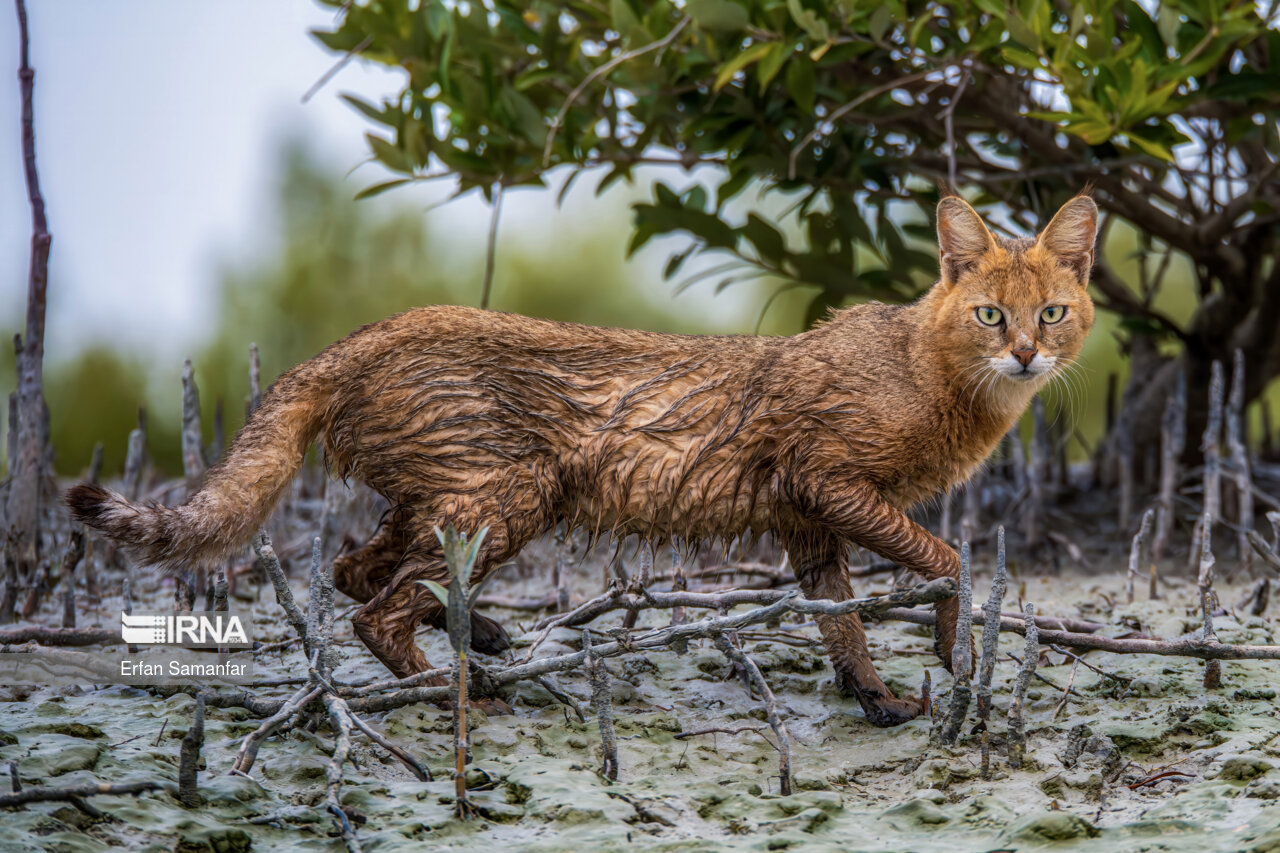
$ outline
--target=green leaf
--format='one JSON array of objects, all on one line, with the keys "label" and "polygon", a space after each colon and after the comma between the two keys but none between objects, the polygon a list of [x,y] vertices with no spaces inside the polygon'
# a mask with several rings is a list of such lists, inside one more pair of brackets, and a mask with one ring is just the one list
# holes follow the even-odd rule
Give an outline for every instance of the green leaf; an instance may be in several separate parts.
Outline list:
[{"label": "green leaf", "polygon": [[1011,37],[1016,41],[1029,48],[1039,48],[1040,40],[1028,23],[1017,13],[1011,12],[1006,19],[1006,26]]},{"label": "green leaf", "polygon": [[396,187],[411,183],[413,179],[405,178],[400,178],[372,185],[361,190],[355,194],[354,199],[360,200],[376,196]]},{"label": "green leaf", "polygon": [[868,22],[868,31],[874,41],[881,42],[889,26],[893,23],[894,11],[892,6],[887,3],[881,3],[872,14]]},{"label": "green leaf", "polygon": [[637,30],[643,31],[643,27],[639,18],[632,9],[626,0],[610,0],[610,11],[613,29],[628,39],[632,38],[633,32]]},{"label": "green leaf", "polygon": [[786,0],[787,8],[794,22],[810,36],[816,42],[827,42],[830,38],[830,31],[826,21],[820,19],[814,11],[804,8],[799,0]]},{"label": "green leaf", "polygon": [[762,95],[766,92],[770,84],[782,67],[794,52],[793,46],[788,42],[774,42],[769,45],[769,50],[761,60],[757,69],[757,73],[759,84],[759,90]]},{"label": "green leaf", "polygon": [[777,228],[754,213],[750,213],[746,224],[742,230],[747,239],[753,244],[763,259],[777,265],[785,253],[785,240],[782,234]]},{"label": "green leaf", "polygon": [[786,85],[789,92],[796,104],[803,112],[811,114],[814,110],[815,100],[816,77],[813,62],[797,57],[795,61],[790,62],[787,67],[786,76]]},{"label": "green leaf", "polygon": [[366,134],[366,139],[375,158],[393,171],[404,172],[412,172],[412,165],[405,153],[389,141],[371,134]]},{"label": "green leaf", "polygon": [[749,16],[746,8],[730,0],[688,0],[686,7],[689,14],[701,29],[712,31],[738,31],[743,29],[749,24]]},{"label": "green leaf", "polygon": [[447,607],[449,602],[449,593],[447,589],[438,582],[431,580],[420,580],[419,583],[427,587],[440,602]]},{"label": "green leaf", "polygon": [[753,177],[751,170],[740,167],[735,169],[731,167],[729,177],[718,186],[716,198],[717,209],[721,207],[728,201],[740,193],[750,182]]},{"label": "green leaf", "polygon": [[1157,15],[1156,24],[1165,46],[1176,49],[1178,44],[1177,35],[1182,22],[1178,10],[1175,5],[1168,3],[1160,3]]},{"label": "green leaf", "polygon": [[665,264],[663,274],[663,279],[669,279],[675,276],[683,264],[694,252],[697,248],[696,244],[693,244],[682,251],[672,255]]},{"label": "green leaf", "polygon": [[760,61],[774,46],[771,42],[753,45],[735,56],[721,67],[715,79],[713,90],[718,92],[731,81],[735,74],[755,62]]},{"label": "green leaf", "polygon": [[1170,163],[1174,162],[1174,158],[1172,152],[1162,145],[1156,142],[1132,134],[1127,137],[1129,142],[1137,147],[1150,156],[1155,157]]},{"label": "green leaf", "polygon": [[388,110],[381,109],[349,93],[343,93],[339,96],[343,101],[375,122],[395,128],[398,124],[397,117]]}]

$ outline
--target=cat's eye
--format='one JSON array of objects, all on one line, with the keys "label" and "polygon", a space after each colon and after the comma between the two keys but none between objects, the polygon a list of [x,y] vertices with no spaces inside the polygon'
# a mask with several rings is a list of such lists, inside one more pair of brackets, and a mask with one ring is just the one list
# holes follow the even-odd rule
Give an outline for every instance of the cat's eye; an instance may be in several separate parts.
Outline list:
[{"label": "cat's eye", "polygon": [[1059,322],[1065,316],[1066,310],[1065,306],[1049,306],[1042,311],[1040,317],[1042,322],[1049,324],[1053,324]]},{"label": "cat's eye", "polygon": [[981,306],[976,309],[976,316],[981,323],[988,326],[995,326],[999,324],[1003,321],[1003,313],[998,309],[991,306]]}]

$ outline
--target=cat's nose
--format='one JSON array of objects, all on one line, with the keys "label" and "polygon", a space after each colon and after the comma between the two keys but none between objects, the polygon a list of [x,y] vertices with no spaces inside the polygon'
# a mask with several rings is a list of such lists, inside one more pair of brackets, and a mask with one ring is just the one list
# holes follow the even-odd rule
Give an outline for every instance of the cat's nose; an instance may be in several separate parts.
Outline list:
[{"label": "cat's nose", "polygon": [[1011,355],[1016,358],[1023,367],[1028,367],[1037,354],[1036,348],[1019,348],[1011,350]]}]

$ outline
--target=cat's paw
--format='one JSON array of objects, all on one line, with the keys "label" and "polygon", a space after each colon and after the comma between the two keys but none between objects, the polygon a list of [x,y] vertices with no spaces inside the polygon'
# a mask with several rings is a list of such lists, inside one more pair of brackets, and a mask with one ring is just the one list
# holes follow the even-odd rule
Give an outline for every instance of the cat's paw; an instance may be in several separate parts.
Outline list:
[{"label": "cat's paw", "polygon": [[501,624],[494,620],[473,612],[471,616],[471,635],[470,646],[473,651],[485,654],[496,655],[510,648],[511,644],[510,638]]},{"label": "cat's paw", "polygon": [[878,727],[885,728],[901,725],[921,715],[925,709],[924,701],[917,696],[905,696],[898,698],[881,697],[874,700],[858,697],[869,722]]}]

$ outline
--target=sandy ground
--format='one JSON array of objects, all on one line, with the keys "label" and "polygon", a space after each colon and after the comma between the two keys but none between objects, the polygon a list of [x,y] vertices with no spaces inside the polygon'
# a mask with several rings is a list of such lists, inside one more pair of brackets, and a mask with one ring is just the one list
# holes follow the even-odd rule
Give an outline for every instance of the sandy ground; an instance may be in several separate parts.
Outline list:
[{"label": "sandy ground", "polygon": [[[383,750],[357,735],[342,800],[366,818],[358,830],[364,849],[660,850],[1021,851],[1280,851],[1280,666],[1273,662],[1225,662],[1221,689],[1205,692],[1201,661],[1089,653],[1088,662],[1128,681],[1123,684],[1080,666],[1074,677],[1075,695],[1058,711],[1072,667],[1053,651],[1039,671],[1057,687],[1032,681],[1027,710],[1028,754],[1022,770],[1009,771],[1005,759],[1006,710],[1017,665],[1005,656],[997,666],[991,743],[993,778],[979,778],[980,738],[969,723],[956,747],[940,746],[926,717],[887,731],[869,726],[855,701],[839,697],[812,625],[784,623],[785,635],[748,631],[742,641],[770,681],[791,732],[796,793],[781,797],[772,732],[715,733],[678,741],[676,733],[709,727],[764,726],[764,710],[710,644],[610,659],[621,765],[618,783],[602,778],[599,730],[590,713],[584,724],[540,687],[520,685],[504,693],[516,713],[488,718],[474,711],[472,786],[481,817],[465,823],[453,818],[449,712],[420,704],[369,717],[387,736],[424,759],[438,780],[421,784]],[[321,801],[332,734],[295,729],[264,744],[250,779],[227,775],[239,742],[257,723],[242,709],[208,711],[200,808],[185,810],[169,793],[93,799],[110,817],[94,822],[67,805],[43,804],[6,812],[0,822],[0,851],[341,850]],[[15,760],[25,785],[176,778],[179,745],[195,704],[186,694],[162,699],[143,689],[87,686],[56,689],[0,688],[0,768]],[[1135,629],[1171,638],[1198,629],[1193,585],[1173,579],[1161,601],[1123,605],[1120,552],[1110,574],[1023,574],[1015,564],[1006,610],[1030,600],[1045,614],[1105,621],[1114,636]],[[945,707],[951,682],[931,652],[930,629],[895,623],[872,627],[873,652],[881,673],[895,690],[917,691],[927,667],[939,706]],[[487,592],[529,597],[547,592],[551,546],[540,542],[521,558],[527,570],[496,581]],[[1273,604],[1265,618],[1223,616],[1217,624],[1222,642],[1275,645],[1280,607]],[[343,655],[337,678],[353,683],[385,677],[342,618],[336,632]],[[257,678],[294,678],[305,666],[299,651],[257,655]],[[280,612],[266,589],[253,609],[262,642],[287,636]],[[599,554],[575,567],[574,597],[590,597],[602,588]],[[507,624],[523,657],[531,614],[491,612]],[[975,602],[986,599],[992,556],[980,549],[975,558]],[[418,639],[434,663],[449,659],[443,634],[425,630]],[[172,592],[155,580],[143,583],[141,606],[165,607]],[[539,657],[578,647],[579,633],[565,630],[538,649]],[[559,685],[589,708],[586,680],[578,672],[557,677]],[[118,599],[106,599],[97,614],[102,624],[113,625]],[[1000,650],[1021,655],[1023,638],[1006,633]],[[648,613],[639,626],[666,625],[669,613]],[[1130,787],[1166,769],[1179,772],[1148,785]],[[861,592],[886,592],[888,578],[862,586]],[[601,629],[620,624],[617,612],[597,620]],[[1221,600],[1234,603],[1239,588],[1225,584]],[[1169,567],[1164,574],[1188,576],[1185,567]]]}]

